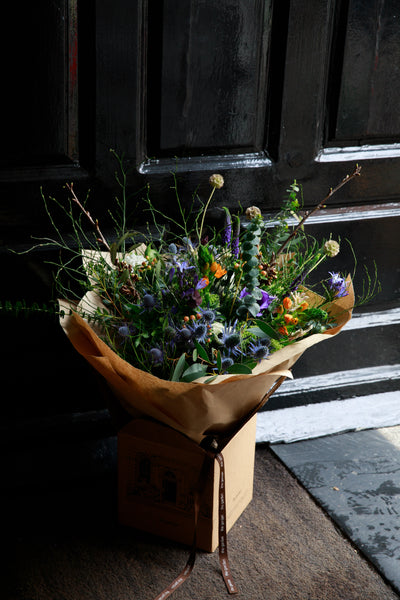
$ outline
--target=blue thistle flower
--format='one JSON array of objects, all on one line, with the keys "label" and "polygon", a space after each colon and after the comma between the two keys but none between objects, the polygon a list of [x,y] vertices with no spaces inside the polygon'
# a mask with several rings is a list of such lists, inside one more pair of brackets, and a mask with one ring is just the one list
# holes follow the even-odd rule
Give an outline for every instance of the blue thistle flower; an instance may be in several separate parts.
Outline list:
[{"label": "blue thistle flower", "polygon": [[161,349],[154,347],[149,350],[150,357],[153,365],[158,365],[162,364],[163,360],[163,353]]},{"label": "blue thistle flower", "polygon": [[227,371],[228,368],[234,364],[234,362],[232,358],[230,357],[225,357],[221,360],[221,364],[222,370],[223,372]]},{"label": "blue thistle flower", "polygon": [[264,345],[261,341],[257,343],[251,342],[248,347],[254,359],[256,359],[258,363],[259,362],[264,359],[267,358],[270,352],[268,346]]},{"label": "blue thistle flower", "polygon": [[240,333],[236,329],[237,320],[232,324],[225,324],[222,332],[218,335],[220,342],[224,345],[229,356],[230,354],[237,355],[242,353],[239,347],[241,343],[241,337]]},{"label": "blue thistle flower", "polygon": [[144,295],[142,299],[142,303],[145,309],[151,310],[155,305],[156,301],[153,295],[148,293]]},{"label": "blue thistle flower", "polygon": [[192,338],[196,340],[201,343],[204,343],[208,334],[208,328],[206,324],[202,323],[196,323],[193,325],[188,325],[187,328],[191,332]]},{"label": "blue thistle flower", "polygon": [[203,319],[208,325],[212,324],[215,320],[216,319],[216,315],[215,311],[209,308],[205,309],[199,308],[199,311],[202,317],[202,321]]},{"label": "blue thistle flower", "polygon": [[131,333],[128,325],[123,325],[118,328],[118,332],[120,336],[125,338],[126,337],[130,336]]}]

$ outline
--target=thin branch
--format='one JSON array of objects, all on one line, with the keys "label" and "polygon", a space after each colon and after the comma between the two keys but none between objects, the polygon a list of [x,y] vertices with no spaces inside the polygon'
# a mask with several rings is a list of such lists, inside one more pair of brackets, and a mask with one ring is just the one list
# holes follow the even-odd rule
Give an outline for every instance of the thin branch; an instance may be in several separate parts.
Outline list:
[{"label": "thin branch", "polygon": [[359,176],[361,171],[361,166],[357,165],[351,175],[347,175],[335,188],[330,188],[329,192],[319,204],[314,207],[311,211],[307,212],[286,240],[281,246],[275,255],[281,254],[282,252],[304,224],[305,221],[313,214],[317,211],[321,209],[329,199],[332,196],[341,188],[351,180],[357,176]]},{"label": "thin branch", "polygon": [[72,196],[72,199],[79,207],[86,216],[92,225],[95,229],[99,237],[98,239],[107,249],[109,251],[111,250],[109,245],[102,233],[99,227],[98,220],[94,221],[89,211],[86,210],[77,197],[73,189],[73,183],[69,184],[66,184],[67,189],[69,190]]}]

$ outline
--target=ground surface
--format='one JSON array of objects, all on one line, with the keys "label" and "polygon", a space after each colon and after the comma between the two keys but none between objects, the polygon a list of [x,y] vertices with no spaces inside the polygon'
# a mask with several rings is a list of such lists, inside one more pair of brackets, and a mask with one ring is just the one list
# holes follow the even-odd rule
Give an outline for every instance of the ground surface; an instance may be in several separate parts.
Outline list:
[{"label": "ground surface", "polygon": [[[116,522],[116,484],[114,478],[100,479],[96,483],[67,490],[60,485],[56,491],[26,491],[12,501],[7,519],[10,537],[6,542],[11,548],[2,599],[13,600],[152,600],[171,582],[185,564],[189,553],[186,547],[120,526]],[[400,600],[395,591],[347,538],[267,445],[258,445],[256,452],[254,499],[228,534],[228,549],[233,575],[240,592],[238,597],[253,600]],[[176,600],[221,600],[229,597],[221,576],[217,554],[198,553],[193,573],[173,595]]]}]

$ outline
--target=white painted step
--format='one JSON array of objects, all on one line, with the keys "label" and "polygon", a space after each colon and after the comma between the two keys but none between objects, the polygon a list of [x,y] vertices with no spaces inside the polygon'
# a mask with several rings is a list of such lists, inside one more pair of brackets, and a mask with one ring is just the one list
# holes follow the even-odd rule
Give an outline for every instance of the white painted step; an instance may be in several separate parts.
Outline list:
[{"label": "white painted step", "polygon": [[400,425],[400,391],[387,392],[337,401],[305,405],[271,411],[259,412],[257,416],[257,428],[256,443],[266,442],[273,443],[283,442],[287,443],[349,431]]}]

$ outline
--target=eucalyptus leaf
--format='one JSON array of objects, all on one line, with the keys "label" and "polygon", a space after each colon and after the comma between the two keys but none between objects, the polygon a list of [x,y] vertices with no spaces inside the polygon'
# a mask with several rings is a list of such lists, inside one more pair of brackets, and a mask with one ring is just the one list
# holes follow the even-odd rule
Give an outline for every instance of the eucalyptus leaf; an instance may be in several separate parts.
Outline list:
[{"label": "eucalyptus leaf", "polygon": [[195,347],[197,351],[199,358],[205,361],[209,362],[209,359],[206,351],[203,346],[202,347],[196,339],[195,342]]},{"label": "eucalyptus leaf", "polygon": [[206,366],[198,363],[196,363],[187,368],[183,373],[181,377],[181,381],[188,382],[190,382],[194,380],[204,376],[206,374],[207,368]]},{"label": "eucalyptus leaf", "polygon": [[178,360],[172,375],[171,380],[172,381],[180,381],[181,376],[186,366],[186,355],[187,354],[183,353]]},{"label": "eucalyptus leaf", "polygon": [[251,335],[261,339],[269,338],[272,337],[268,335],[258,326],[253,326],[248,329],[248,331]]},{"label": "eucalyptus leaf", "polygon": [[256,319],[255,322],[257,327],[259,327],[265,334],[267,336],[274,339],[279,339],[280,337],[278,334],[270,325],[259,319]]},{"label": "eucalyptus leaf", "polygon": [[216,357],[218,371],[221,371],[222,369],[222,360],[220,351],[218,351]]},{"label": "eucalyptus leaf", "polygon": [[254,317],[258,316],[257,315],[260,311],[260,305],[257,303],[255,302],[253,303],[246,308],[248,308],[248,312]]},{"label": "eucalyptus leaf", "polygon": [[252,373],[252,369],[251,369],[247,366],[244,364],[232,364],[226,371],[230,374],[250,374]]},{"label": "eucalyptus leaf", "polygon": [[203,382],[206,384],[208,384],[215,380],[218,376],[219,375],[216,375],[212,376]]}]

